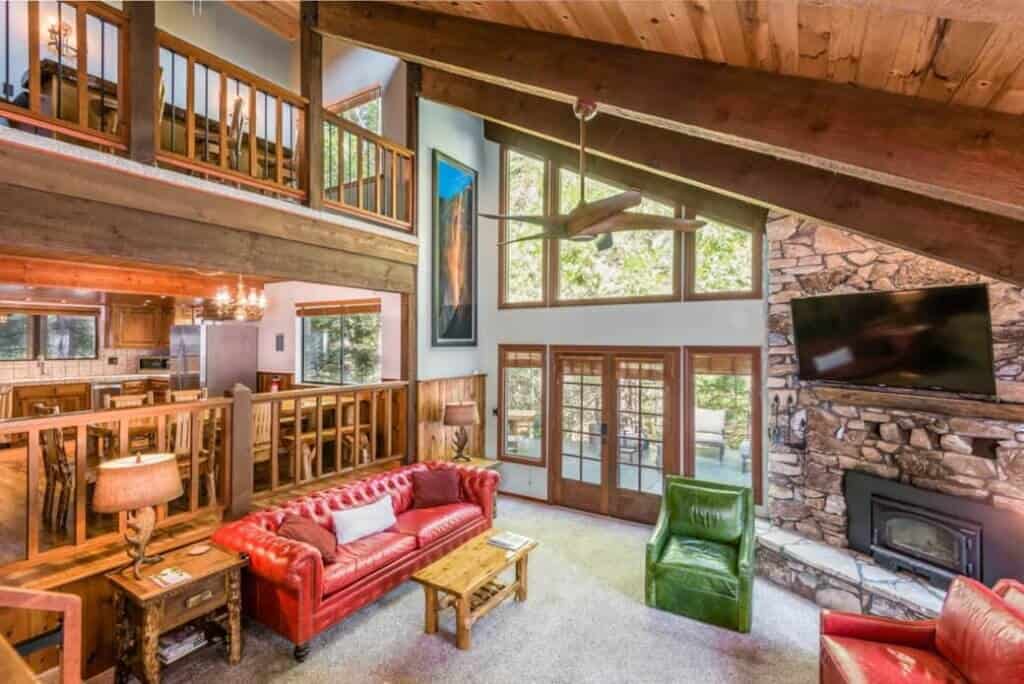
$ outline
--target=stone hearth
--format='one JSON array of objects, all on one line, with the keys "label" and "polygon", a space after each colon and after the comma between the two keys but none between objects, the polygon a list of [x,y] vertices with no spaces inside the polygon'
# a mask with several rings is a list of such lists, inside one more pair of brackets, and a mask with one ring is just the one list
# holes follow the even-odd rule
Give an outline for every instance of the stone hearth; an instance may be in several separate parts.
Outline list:
[{"label": "stone hearth", "polygon": [[846,549],[840,549],[779,528],[759,520],[757,524],[757,552],[758,574],[807,598],[826,608],[903,619],[927,619],[937,616],[946,593],[912,576],[893,572],[875,565],[870,558]]}]

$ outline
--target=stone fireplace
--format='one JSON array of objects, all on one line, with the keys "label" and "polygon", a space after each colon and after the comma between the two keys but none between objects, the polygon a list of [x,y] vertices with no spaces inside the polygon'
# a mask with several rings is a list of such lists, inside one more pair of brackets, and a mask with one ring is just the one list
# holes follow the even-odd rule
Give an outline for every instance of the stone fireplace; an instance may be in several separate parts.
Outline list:
[{"label": "stone fireplace", "polygon": [[[930,495],[940,494],[989,509],[1012,513],[1019,522],[1017,543],[1024,544],[1024,289],[798,217],[774,214],[769,217],[767,384],[769,405],[777,399],[782,407],[794,401],[789,444],[768,444],[768,481],[766,501],[772,526],[836,548],[849,547],[849,507],[844,488],[844,474],[851,470],[902,484]],[[993,326],[995,369],[1000,403],[927,391],[875,389],[803,384],[798,379],[789,302],[795,298],[815,295],[896,290],[987,282]]]}]

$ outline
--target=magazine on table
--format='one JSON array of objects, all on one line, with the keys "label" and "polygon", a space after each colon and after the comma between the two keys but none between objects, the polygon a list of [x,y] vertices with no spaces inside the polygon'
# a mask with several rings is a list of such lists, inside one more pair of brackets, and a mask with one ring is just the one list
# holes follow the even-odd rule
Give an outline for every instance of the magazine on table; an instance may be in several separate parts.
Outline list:
[{"label": "magazine on table", "polygon": [[165,588],[176,585],[191,579],[191,575],[180,568],[174,567],[169,567],[150,577],[159,587]]},{"label": "magazine on table", "polygon": [[515,551],[521,548],[525,545],[529,543],[531,539],[522,535],[506,531],[491,536],[488,543],[494,546],[507,550]]}]

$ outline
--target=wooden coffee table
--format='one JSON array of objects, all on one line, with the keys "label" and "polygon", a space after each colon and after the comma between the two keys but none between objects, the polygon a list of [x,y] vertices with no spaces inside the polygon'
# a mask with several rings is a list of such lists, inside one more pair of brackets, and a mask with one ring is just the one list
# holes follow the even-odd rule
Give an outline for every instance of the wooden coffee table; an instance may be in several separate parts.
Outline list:
[{"label": "wooden coffee table", "polygon": [[[414,574],[411,579],[423,585],[425,593],[425,633],[432,634],[438,632],[438,613],[454,605],[456,613],[456,644],[459,649],[469,649],[471,644],[470,629],[476,621],[515,593],[516,601],[525,601],[527,597],[527,570],[528,554],[538,546],[533,539],[516,551],[508,551],[487,543],[490,537],[502,531],[491,529],[467,542],[450,553]],[[514,564],[516,568],[514,582],[502,584],[496,577]]]}]

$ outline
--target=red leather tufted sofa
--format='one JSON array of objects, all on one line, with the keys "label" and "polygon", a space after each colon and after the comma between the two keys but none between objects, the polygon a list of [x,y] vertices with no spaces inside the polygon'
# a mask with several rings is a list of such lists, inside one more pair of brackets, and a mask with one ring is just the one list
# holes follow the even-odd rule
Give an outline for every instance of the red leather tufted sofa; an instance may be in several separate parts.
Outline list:
[{"label": "red leather tufted sofa", "polygon": [[824,684],[859,684],[871,682],[1002,684],[1024,681],[1024,592],[1024,586],[1011,580],[1000,580],[994,591],[975,581],[959,576],[951,585],[938,620],[906,621],[823,610],[821,617],[820,681]]},{"label": "red leather tufted sofa", "polygon": [[[309,639],[406,581],[413,573],[491,527],[494,497],[500,476],[492,471],[440,462],[413,464],[353,483],[294,499],[279,507],[252,513],[217,530],[212,541],[249,555],[250,565],[243,583],[243,603],[246,613],[293,642],[298,661],[307,657]],[[287,512],[307,517],[333,532],[332,511],[368,504],[387,493],[391,495],[398,524],[391,529],[338,547],[338,561],[325,565],[314,547],[275,534]],[[413,472],[441,468],[455,468],[461,477],[461,502],[433,508],[412,509],[412,476]]]}]

